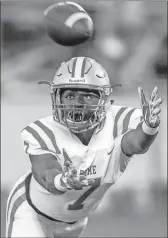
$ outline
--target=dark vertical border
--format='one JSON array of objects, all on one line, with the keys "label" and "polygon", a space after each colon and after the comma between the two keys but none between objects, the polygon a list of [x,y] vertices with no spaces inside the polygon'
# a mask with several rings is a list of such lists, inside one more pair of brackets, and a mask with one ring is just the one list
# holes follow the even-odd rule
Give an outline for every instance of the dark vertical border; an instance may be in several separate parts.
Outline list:
[{"label": "dark vertical border", "polygon": [[[2,224],[3,219],[4,219],[3,215],[5,212],[4,206],[7,205],[2,202],[5,201],[6,201],[7,195],[4,190],[2,194],[2,187],[0,184],[1,192],[0,200],[1,206],[1,210],[0,208],[1,213],[1,217],[0,221],[1,220],[0,224],[1,236],[2,238],[4,234],[3,234],[2,230],[1,225],[3,226],[4,223],[5,226],[5,222]],[[1,20],[2,22],[1,15],[1,0],[0,3],[0,47],[1,45],[0,50],[1,55],[3,53],[1,51],[2,47],[2,24]],[[0,78],[0,93],[2,93],[1,90],[1,75]],[[0,126],[1,124],[1,108],[0,110]],[[1,74],[1,63],[0,65],[0,76]],[[1,177],[1,168],[0,170],[0,179]],[[1,142],[0,144],[0,152],[1,150]],[[0,64],[1,62],[1,56],[0,57]],[[1,131],[1,125],[0,127],[0,133]],[[0,134],[0,140],[1,138],[1,132]],[[1,161],[0,163],[0,169],[1,167]],[[2,106],[0,102],[0,107]]]}]

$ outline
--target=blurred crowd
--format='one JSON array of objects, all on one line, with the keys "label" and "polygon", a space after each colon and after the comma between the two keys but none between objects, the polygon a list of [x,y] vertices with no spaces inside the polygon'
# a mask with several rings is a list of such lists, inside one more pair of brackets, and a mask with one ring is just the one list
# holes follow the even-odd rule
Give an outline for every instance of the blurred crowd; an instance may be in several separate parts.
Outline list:
[{"label": "blurred crowd", "polygon": [[[92,57],[102,63],[109,73],[111,80],[115,83],[119,81],[123,83],[128,87],[134,83],[145,80],[149,80],[152,78],[162,78],[166,79],[167,75],[167,51],[166,2],[162,1],[93,1],[80,1],[81,5],[86,9],[92,18],[95,24],[95,33],[92,40],[75,47],[62,47],[57,45],[48,38],[46,34],[43,20],[43,12],[49,5],[53,4],[53,1],[43,1],[39,2],[34,1],[12,2],[3,2],[2,7],[2,47],[3,58],[2,65],[12,68],[11,62],[15,60],[15,74],[18,80],[20,72],[25,72],[25,77],[22,77],[22,80],[26,80],[33,81],[37,79],[37,71],[43,72],[45,76],[44,70],[55,70],[57,66],[62,60],[66,60],[73,56],[83,55]],[[2,78],[5,80],[5,71],[4,74]],[[22,62],[22,56],[24,59]]]},{"label": "blurred crowd", "polygon": [[[59,64],[75,56],[88,56],[94,58],[106,68],[112,84],[119,83],[123,84],[123,90],[116,89],[114,96],[117,103],[126,103],[130,106],[138,107],[137,85],[143,86],[148,96],[155,85],[159,85],[159,91],[164,101],[162,112],[162,126],[158,141],[144,159],[138,158],[133,161],[127,173],[105,199],[102,207],[106,210],[106,203],[112,203],[109,213],[103,215],[105,220],[110,220],[116,223],[115,217],[120,219],[123,228],[122,217],[127,217],[130,222],[123,232],[127,231],[130,237],[136,237],[136,232],[141,236],[164,236],[166,228],[166,219],[165,210],[166,202],[167,164],[166,160],[167,156],[167,134],[166,129],[167,111],[167,3],[163,1],[105,1],[88,0],[78,1],[92,17],[95,27],[95,32],[91,40],[80,45],[72,47],[64,47],[56,44],[47,36],[44,25],[43,13],[46,8],[57,1],[1,1],[2,54],[1,59],[1,73],[2,117],[2,153],[1,157],[3,170],[2,177],[3,186],[2,203],[5,204],[9,190],[20,175],[27,170],[28,163],[23,161],[20,142],[18,138],[21,127],[45,112],[50,112],[50,107],[46,110],[42,107],[47,107],[47,91],[36,84],[41,80],[51,81]],[[139,214],[153,214],[157,215],[156,220],[148,219],[149,226],[142,231],[146,221],[143,223]],[[109,225],[109,235],[117,237],[126,235],[121,235],[118,223],[113,227],[114,234],[110,234],[111,229]],[[4,205],[2,215],[2,227],[4,227]],[[19,167],[15,175],[13,171],[13,166]],[[15,129],[11,124],[11,117],[15,122]],[[133,225],[135,230],[130,233]],[[151,228],[154,223],[156,228]],[[138,224],[142,230],[138,230]],[[9,144],[12,149],[9,151]],[[127,190],[122,189],[127,187]]]}]

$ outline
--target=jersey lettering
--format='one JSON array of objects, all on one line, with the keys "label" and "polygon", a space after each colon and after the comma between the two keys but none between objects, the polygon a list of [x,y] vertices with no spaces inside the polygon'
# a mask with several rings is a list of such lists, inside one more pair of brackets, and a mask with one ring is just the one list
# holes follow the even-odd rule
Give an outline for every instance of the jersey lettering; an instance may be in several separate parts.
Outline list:
[{"label": "jersey lettering", "polygon": [[89,196],[92,192],[100,186],[101,178],[96,178],[95,181],[94,185],[90,186],[92,187],[90,188],[80,197],[72,204],[71,203],[68,207],[68,210],[78,210],[82,209],[84,205],[83,203]]},{"label": "jersey lettering", "polygon": [[86,176],[96,174],[96,165],[92,165],[94,166],[90,166],[87,170],[86,168],[85,175]]}]

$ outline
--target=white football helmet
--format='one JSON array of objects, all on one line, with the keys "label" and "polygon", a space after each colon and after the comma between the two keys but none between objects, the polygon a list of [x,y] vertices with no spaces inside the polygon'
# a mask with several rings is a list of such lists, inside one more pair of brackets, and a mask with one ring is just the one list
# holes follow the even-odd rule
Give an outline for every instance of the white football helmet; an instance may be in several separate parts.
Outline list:
[{"label": "white football helmet", "polygon": [[[68,128],[75,133],[79,133],[85,131],[94,127],[103,121],[106,115],[106,108],[105,106],[107,98],[112,92],[112,86],[110,85],[110,81],[107,73],[105,69],[98,63],[93,59],[86,57],[75,57],[66,62],[63,62],[58,69],[53,79],[53,83],[49,83],[44,81],[38,83],[45,83],[50,84],[51,88],[50,89],[52,104],[53,116],[54,120],[62,124]],[[92,105],[89,110],[93,111],[92,115],[90,116],[88,120],[84,120],[85,108],[84,104],[80,109],[81,117],[80,115],[81,120],[76,121],[75,118],[75,112],[79,111],[79,107],[76,107],[76,105],[71,105],[71,109],[65,105],[61,103],[61,97],[60,95],[61,89],[67,89],[73,88],[82,89],[97,90],[100,97],[98,105]],[[65,111],[68,110],[71,117],[67,117]]]}]

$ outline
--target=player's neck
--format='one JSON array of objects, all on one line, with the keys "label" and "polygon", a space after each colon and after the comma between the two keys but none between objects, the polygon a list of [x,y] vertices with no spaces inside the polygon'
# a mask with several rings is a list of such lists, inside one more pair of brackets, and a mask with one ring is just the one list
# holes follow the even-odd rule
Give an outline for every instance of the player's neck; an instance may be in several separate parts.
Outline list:
[{"label": "player's neck", "polygon": [[77,133],[75,134],[82,143],[87,146],[89,143],[95,130],[95,128],[93,128],[85,132]]}]

